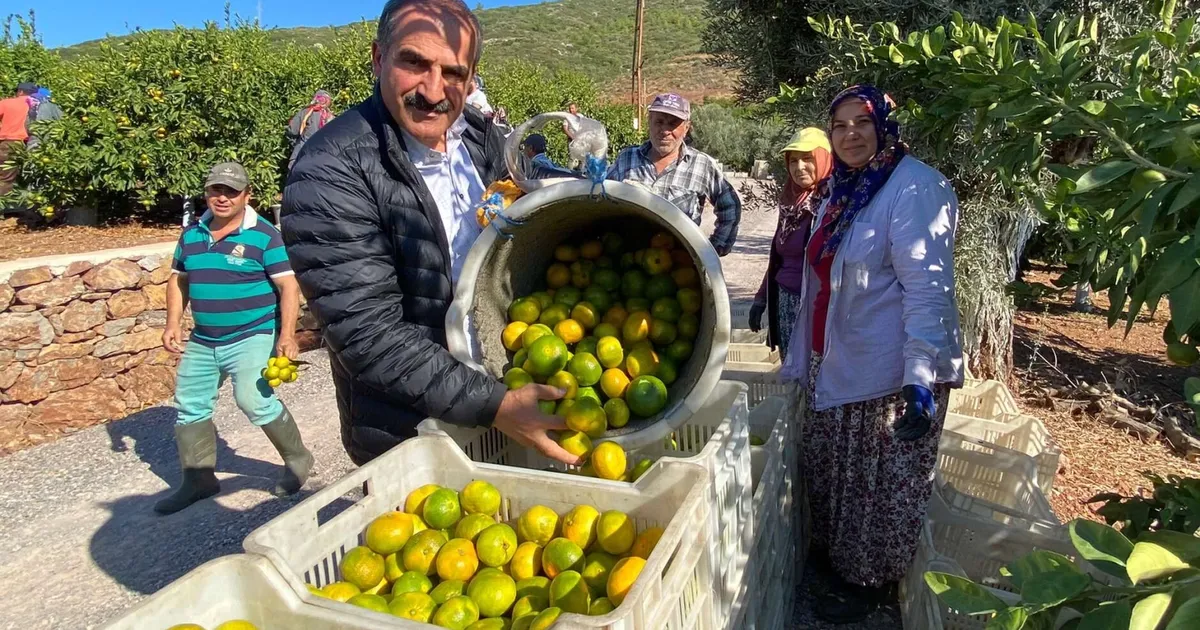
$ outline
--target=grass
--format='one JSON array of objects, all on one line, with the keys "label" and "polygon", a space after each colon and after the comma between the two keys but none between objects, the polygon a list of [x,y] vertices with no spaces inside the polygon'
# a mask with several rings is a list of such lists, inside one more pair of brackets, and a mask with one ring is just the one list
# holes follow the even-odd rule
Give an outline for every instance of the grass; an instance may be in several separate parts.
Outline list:
[{"label": "grass", "polygon": [[[518,58],[554,69],[565,67],[581,72],[601,86],[609,97],[618,100],[627,98],[632,65],[635,3],[631,0],[559,0],[542,4],[486,9],[476,12],[483,26],[485,59],[493,62],[509,58]],[[643,43],[643,66],[647,92],[677,90],[691,97],[730,93],[734,82],[728,74],[707,66],[701,52],[701,38],[706,22],[703,13],[706,0],[656,0],[647,2]],[[328,43],[342,26],[272,29],[270,37],[282,47],[287,45],[308,46]],[[99,50],[100,39],[60,49],[63,56],[69,58],[92,54]],[[132,34],[111,38],[119,40],[137,36]]]}]

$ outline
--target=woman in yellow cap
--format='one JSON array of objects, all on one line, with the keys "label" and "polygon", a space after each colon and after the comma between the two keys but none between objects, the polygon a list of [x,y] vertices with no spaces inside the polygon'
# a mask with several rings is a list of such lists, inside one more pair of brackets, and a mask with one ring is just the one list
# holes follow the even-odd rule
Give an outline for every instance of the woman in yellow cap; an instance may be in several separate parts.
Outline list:
[{"label": "woman in yellow cap", "polygon": [[786,354],[791,331],[802,305],[801,290],[805,267],[804,256],[812,220],[827,191],[825,184],[833,169],[831,147],[825,132],[818,128],[808,127],[797,132],[782,151],[789,176],[781,193],[777,228],[771,244],[768,268],[749,314],[749,326],[752,331],[760,331],[763,312],[768,313],[768,345],[779,348],[781,355]]}]

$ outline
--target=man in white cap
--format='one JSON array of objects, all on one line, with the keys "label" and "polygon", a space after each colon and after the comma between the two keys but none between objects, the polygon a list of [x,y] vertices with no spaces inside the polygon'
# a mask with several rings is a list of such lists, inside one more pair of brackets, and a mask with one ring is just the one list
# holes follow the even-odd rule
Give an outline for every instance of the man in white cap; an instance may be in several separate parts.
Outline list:
[{"label": "man in white cap", "polygon": [[721,257],[730,252],[736,239],[741,212],[741,202],[733,188],[725,179],[714,158],[689,146],[684,142],[690,129],[690,102],[676,94],[657,95],[649,108],[649,140],[642,145],[625,149],[619,153],[607,179],[637,183],[673,203],[700,225],[704,200],[713,204],[716,223],[710,242]]}]

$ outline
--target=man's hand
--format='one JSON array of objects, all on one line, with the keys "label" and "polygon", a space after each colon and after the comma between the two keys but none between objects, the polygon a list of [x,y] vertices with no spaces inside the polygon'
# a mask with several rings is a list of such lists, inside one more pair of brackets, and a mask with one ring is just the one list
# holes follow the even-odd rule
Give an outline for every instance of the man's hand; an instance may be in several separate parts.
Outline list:
[{"label": "man's hand", "polygon": [[300,353],[299,347],[294,337],[288,336],[281,336],[278,341],[276,347],[276,352],[275,356],[284,356],[293,361],[297,359]]},{"label": "man's hand", "polygon": [[931,391],[924,387],[916,385],[907,385],[902,388],[902,393],[906,403],[903,415],[896,422],[894,426],[896,438],[902,441],[914,441],[924,436],[929,432],[933,418],[936,412],[934,399]]},{"label": "man's hand", "polygon": [[763,315],[766,310],[766,305],[758,302],[755,302],[751,307],[749,312],[748,323],[749,329],[753,332],[759,332],[761,329],[761,323]]},{"label": "man's hand", "polygon": [[167,326],[162,337],[164,348],[168,351],[174,353],[181,353],[183,350],[183,336],[181,328],[177,326]]},{"label": "man's hand", "polygon": [[544,414],[537,406],[538,400],[558,400],[565,394],[562,390],[545,385],[530,384],[515,390],[507,392],[495,417],[493,426],[522,445],[533,448],[549,458],[571,465],[580,465],[580,458],[567,452],[547,433],[551,430],[566,430],[566,426],[562,418]]}]

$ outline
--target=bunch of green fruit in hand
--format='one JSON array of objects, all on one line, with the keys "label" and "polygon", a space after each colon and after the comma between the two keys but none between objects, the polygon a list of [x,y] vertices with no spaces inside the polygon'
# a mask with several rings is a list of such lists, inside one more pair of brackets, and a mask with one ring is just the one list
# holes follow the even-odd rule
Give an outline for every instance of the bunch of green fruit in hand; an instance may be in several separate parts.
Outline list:
[{"label": "bunch of green fruit in hand", "polygon": [[297,365],[284,356],[270,358],[267,363],[267,367],[263,369],[261,374],[271,388],[277,388],[283,383],[296,381],[298,378]]}]

